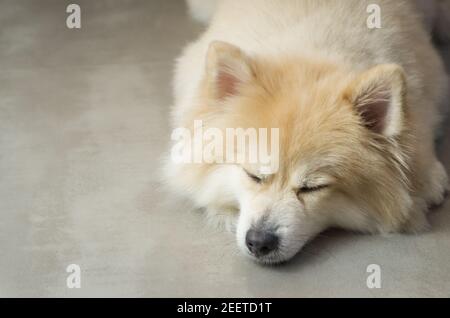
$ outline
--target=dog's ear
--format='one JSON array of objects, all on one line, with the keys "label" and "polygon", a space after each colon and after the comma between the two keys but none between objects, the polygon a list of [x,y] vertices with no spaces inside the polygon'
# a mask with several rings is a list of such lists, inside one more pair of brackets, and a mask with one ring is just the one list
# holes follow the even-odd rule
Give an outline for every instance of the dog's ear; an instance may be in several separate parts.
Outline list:
[{"label": "dog's ear", "polygon": [[354,80],[346,91],[345,96],[354,105],[355,109],[360,116],[364,125],[373,132],[388,137],[394,137],[400,134],[404,128],[406,107],[406,84],[404,72],[400,66],[393,64],[386,64],[374,67],[363,73]]},{"label": "dog's ear", "polygon": [[228,43],[219,41],[215,41],[210,44],[207,55],[206,68],[206,74],[209,88],[214,97],[220,100],[222,100],[229,96],[233,96],[237,94],[240,86],[252,80],[253,74],[249,57],[237,47]]}]

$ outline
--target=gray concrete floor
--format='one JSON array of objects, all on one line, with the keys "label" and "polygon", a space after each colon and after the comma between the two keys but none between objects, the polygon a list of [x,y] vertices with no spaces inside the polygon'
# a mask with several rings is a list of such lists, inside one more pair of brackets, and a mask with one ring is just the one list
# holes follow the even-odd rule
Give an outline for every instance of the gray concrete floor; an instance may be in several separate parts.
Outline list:
[{"label": "gray concrete floor", "polygon": [[[332,230],[319,237],[290,263],[277,267],[262,267],[240,256],[231,235],[207,227],[201,215],[192,210],[188,204],[165,193],[158,179],[161,155],[166,149],[169,135],[168,112],[172,97],[170,85],[173,61],[183,46],[202,30],[185,13],[184,1],[168,0],[76,1],[82,8],[82,30],[69,30],[65,25],[67,0],[2,0],[0,8],[0,296],[55,296],[68,297],[91,296],[233,296],[270,297],[355,296],[359,297],[430,296],[450,296],[450,203],[431,214],[432,232],[418,236],[394,235],[389,237],[367,236]],[[382,267],[382,289],[371,290],[366,287],[367,266],[374,263]],[[81,267],[81,289],[68,289],[66,267],[73,262]],[[450,129],[441,145],[443,161],[450,167]]]}]

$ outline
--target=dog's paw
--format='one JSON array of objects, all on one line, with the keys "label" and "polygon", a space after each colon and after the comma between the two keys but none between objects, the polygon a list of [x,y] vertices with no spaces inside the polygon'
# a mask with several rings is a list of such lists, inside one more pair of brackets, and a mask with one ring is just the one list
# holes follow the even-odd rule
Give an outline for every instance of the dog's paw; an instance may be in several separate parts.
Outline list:
[{"label": "dog's paw", "polygon": [[448,176],[446,171],[444,167],[441,162],[435,160],[435,162],[430,170],[428,180],[424,187],[424,193],[423,197],[428,207],[429,208],[433,208],[441,205],[444,201],[449,190]]},{"label": "dog's paw", "polygon": [[431,225],[428,221],[427,216],[428,207],[426,201],[420,198],[414,198],[414,203],[410,214],[408,220],[404,224],[402,228],[402,232],[406,233],[415,234],[427,232],[431,229]]}]

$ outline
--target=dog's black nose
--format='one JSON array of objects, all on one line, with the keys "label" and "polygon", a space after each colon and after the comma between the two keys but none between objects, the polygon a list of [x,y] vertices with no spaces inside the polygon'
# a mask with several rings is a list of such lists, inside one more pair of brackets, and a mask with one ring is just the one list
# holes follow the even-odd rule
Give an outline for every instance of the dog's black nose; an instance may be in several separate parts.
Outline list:
[{"label": "dog's black nose", "polygon": [[251,253],[258,257],[266,255],[275,250],[278,246],[278,237],[272,233],[267,231],[260,231],[251,229],[247,232],[246,237],[246,244],[248,248]]}]

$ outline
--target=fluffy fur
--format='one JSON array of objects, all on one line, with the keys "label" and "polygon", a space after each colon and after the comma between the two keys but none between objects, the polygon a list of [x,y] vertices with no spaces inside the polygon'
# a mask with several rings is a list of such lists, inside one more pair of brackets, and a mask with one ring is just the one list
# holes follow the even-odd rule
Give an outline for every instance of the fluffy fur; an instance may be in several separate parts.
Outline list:
[{"label": "fluffy fur", "polygon": [[[425,215],[429,206],[442,203],[447,185],[447,175],[434,150],[434,132],[440,121],[440,109],[448,85],[442,62],[432,46],[418,14],[409,1],[371,0],[330,1],[326,0],[226,0],[220,1],[207,30],[200,38],[186,48],[177,63],[174,85],[175,101],[172,116],[173,127],[192,127],[194,120],[202,119],[206,127],[225,128],[280,127],[280,170],[257,184],[243,169],[258,175],[258,165],[192,164],[174,164],[168,159],[166,177],[173,190],[189,197],[212,218],[226,223],[235,230],[238,245],[245,254],[264,263],[278,263],[293,257],[306,242],[328,227],[338,227],[372,233],[385,233],[402,231],[419,232],[429,227]],[[245,237],[248,230],[255,227],[273,230],[279,238],[279,248],[275,251],[262,257],[253,256],[246,246]],[[382,11],[382,29],[367,29],[368,4],[378,3]],[[301,192],[304,186],[320,190]]]}]

